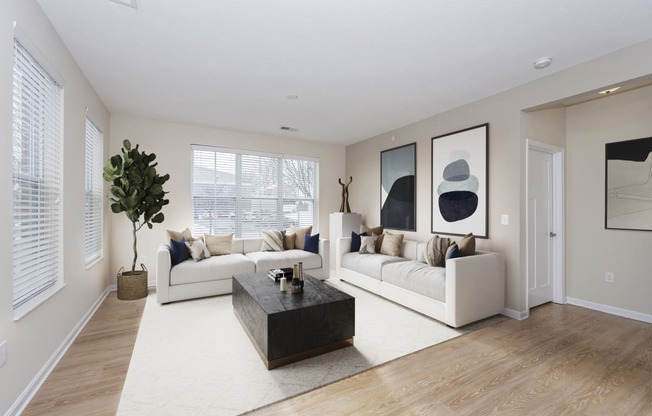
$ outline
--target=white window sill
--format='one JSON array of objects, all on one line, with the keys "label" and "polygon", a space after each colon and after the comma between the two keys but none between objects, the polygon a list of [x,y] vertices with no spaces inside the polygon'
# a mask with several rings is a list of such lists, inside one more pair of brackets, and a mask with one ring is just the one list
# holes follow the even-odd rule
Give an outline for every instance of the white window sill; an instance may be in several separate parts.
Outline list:
[{"label": "white window sill", "polygon": [[32,311],[52,297],[66,286],[65,283],[56,283],[55,285],[37,296],[14,310],[14,315],[13,317],[14,321],[18,321],[27,315]]},{"label": "white window sill", "polygon": [[98,257],[100,258],[95,259],[89,263],[85,265],[85,270],[89,270],[90,269],[95,265],[101,262],[104,258],[103,256]]}]

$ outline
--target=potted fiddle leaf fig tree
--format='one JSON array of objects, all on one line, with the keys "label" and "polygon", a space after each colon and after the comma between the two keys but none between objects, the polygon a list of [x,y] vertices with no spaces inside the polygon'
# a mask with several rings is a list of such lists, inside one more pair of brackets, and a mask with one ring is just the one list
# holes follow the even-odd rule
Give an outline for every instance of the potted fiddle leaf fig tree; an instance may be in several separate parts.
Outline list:
[{"label": "potted fiddle leaf fig tree", "polygon": [[156,169],[157,163],[153,163],[156,158],[154,153],[149,154],[139,150],[139,144],[133,149],[129,140],[124,140],[121,153],[111,157],[104,166],[103,173],[104,180],[110,183],[111,207],[112,212],[119,213],[124,212],[132,224],[133,242],[133,259],[130,272],[121,267],[117,277],[117,297],[121,300],[131,300],[143,298],[148,294],[147,284],[148,280],[146,267],[141,263],[141,270],[136,270],[136,263],[138,258],[137,243],[137,232],[145,225],[151,229],[154,223],[163,223],[164,215],[161,211],[164,205],[168,204],[169,200],[164,198],[166,193],[163,189],[163,185],[169,178],[168,173],[162,176],[157,173]]}]

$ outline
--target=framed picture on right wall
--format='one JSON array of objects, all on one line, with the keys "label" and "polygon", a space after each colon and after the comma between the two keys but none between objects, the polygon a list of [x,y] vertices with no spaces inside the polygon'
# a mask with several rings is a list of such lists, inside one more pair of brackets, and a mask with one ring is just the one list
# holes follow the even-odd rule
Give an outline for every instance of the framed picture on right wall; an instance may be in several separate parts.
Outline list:
[{"label": "framed picture on right wall", "polygon": [[440,234],[461,235],[472,233],[479,238],[487,238],[488,155],[487,157],[489,123],[432,138],[431,167],[432,171],[431,232]]},{"label": "framed picture on right wall", "polygon": [[605,144],[605,229],[652,231],[652,137],[609,143]]}]

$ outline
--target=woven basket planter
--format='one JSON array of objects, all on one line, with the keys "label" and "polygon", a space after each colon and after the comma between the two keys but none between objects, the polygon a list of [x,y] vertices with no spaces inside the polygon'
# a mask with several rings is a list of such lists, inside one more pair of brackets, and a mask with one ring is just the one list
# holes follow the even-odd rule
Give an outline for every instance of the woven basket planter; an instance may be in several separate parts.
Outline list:
[{"label": "woven basket planter", "polygon": [[148,295],[148,272],[145,266],[141,263],[142,270],[133,272],[129,271],[125,272],[123,267],[120,269],[117,276],[117,298],[120,300],[131,300],[142,299]]}]

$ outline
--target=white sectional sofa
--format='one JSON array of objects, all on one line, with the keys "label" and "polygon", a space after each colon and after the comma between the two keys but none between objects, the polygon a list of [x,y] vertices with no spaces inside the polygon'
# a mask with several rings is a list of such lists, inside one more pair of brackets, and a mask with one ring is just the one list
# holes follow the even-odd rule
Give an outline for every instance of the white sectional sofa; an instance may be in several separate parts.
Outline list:
[{"label": "white sectional sofa", "polygon": [[434,267],[418,260],[426,244],[407,240],[403,241],[399,257],[380,254],[361,254],[357,252],[350,252],[351,238],[339,238],[336,243],[336,274],[339,279],[348,282],[440,321],[452,327],[458,327],[502,312],[504,308],[505,294],[505,262],[503,254],[477,250],[475,255],[446,260],[446,267]]},{"label": "white sectional sofa", "polygon": [[274,268],[291,267],[298,262],[302,262],[304,271],[314,277],[324,280],[329,277],[330,247],[328,239],[319,239],[319,254],[297,249],[281,251],[260,251],[262,244],[262,238],[234,238],[232,244],[232,254],[218,255],[198,261],[190,258],[172,267],[171,262],[170,248],[168,244],[163,244],[158,248],[156,278],[158,303],[162,304],[176,301],[232,293],[232,275],[267,271]]}]

